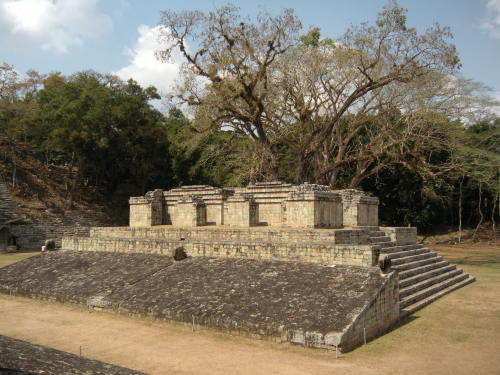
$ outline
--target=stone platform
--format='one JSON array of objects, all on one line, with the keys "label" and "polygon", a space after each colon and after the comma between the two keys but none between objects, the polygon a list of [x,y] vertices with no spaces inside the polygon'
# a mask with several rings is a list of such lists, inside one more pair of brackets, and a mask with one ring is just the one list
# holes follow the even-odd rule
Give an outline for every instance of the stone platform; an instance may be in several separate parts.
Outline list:
[{"label": "stone platform", "polygon": [[409,315],[444,295],[475,280],[461,270],[421,244],[416,241],[416,228],[408,227],[362,227],[335,229],[262,227],[246,228],[229,228],[224,226],[178,227],[171,225],[150,227],[127,227],[93,228],[89,237],[67,237],[63,239],[63,248],[67,250],[159,254],[171,256],[173,251],[180,248],[190,256],[197,257],[241,258],[263,260],[276,260],[294,262],[307,262],[325,265],[353,265],[367,267],[378,267],[379,260],[384,258],[390,262],[389,271],[396,271],[399,282],[401,317]]},{"label": "stone platform", "polygon": [[190,258],[176,262],[170,257],[148,254],[131,254],[100,252],[78,252],[64,251],[39,255],[0,269],[0,292],[56,301],[83,304],[90,307],[126,314],[136,314],[158,319],[214,328],[238,334],[317,347],[340,347],[344,352],[362,344],[364,333],[368,339],[379,336],[399,319],[399,302],[397,280],[394,273],[383,275],[375,267],[361,267],[341,265],[329,266],[307,263],[227,258]]},{"label": "stone platform", "polygon": [[144,373],[98,361],[89,359],[65,352],[0,335],[0,374],[7,375],[34,375],[39,374],[62,375],[147,375]]},{"label": "stone platform", "polygon": [[368,237],[370,232],[367,228],[361,229],[314,229],[266,228],[233,228],[209,226],[200,228],[190,227],[176,227],[168,225],[151,227],[121,227],[93,228],[88,237],[65,237],[63,241],[63,249],[68,250],[85,251],[89,250],[96,251],[142,253],[170,255],[173,249],[180,247],[190,256],[205,256],[297,261],[325,264],[340,264],[370,266],[376,265],[377,260]]}]

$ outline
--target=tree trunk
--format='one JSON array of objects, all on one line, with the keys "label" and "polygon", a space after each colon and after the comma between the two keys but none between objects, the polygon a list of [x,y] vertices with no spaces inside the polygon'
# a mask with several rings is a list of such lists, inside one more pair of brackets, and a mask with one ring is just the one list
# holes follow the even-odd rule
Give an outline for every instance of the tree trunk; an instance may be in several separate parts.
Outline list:
[{"label": "tree trunk", "polygon": [[13,161],[14,166],[13,170],[12,181],[12,185],[13,189],[15,187],[16,177],[17,166],[14,160]]},{"label": "tree trunk", "polygon": [[478,210],[480,217],[479,221],[474,231],[472,238],[473,242],[475,240],[478,230],[483,221],[484,217],[481,207],[482,201],[482,184],[480,181],[479,186],[479,193]]},{"label": "tree trunk", "polygon": [[498,202],[500,197],[500,192],[497,192],[495,195],[493,204],[491,217],[493,236],[495,243],[496,241],[496,224],[495,217],[497,205]]},{"label": "tree trunk", "polygon": [[458,212],[459,220],[459,224],[458,233],[459,231],[458,243],[461,243],[462,233],[462,214],[463,194],[463,184],[465,176],[466,175],[462,175],[462,178],[460,182],[459,189],[459,214]]}]

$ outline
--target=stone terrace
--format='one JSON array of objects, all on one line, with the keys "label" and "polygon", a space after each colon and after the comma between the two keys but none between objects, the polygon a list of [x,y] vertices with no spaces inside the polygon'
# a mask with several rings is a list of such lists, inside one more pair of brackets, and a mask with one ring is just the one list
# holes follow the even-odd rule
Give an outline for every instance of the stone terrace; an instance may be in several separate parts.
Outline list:
[{"label": "stone terrace", "polygon": [[148,254],[132,254],[65,251],[40,255],[0,269],[0,291],[37,298],[77,303],[126,314],[137,314],[154,318],[221,329],[244,335],[266,338],[276,341],[286,341],[319,347],[339,345],[344,351],[361,344],[364,327],[368,339],[381,334],[399,318],[397,279],[392,275],[383,275],[375,268],[348,266],[325,266],[309,263],[294,263],[278,261],[259,261],[250,259],[192,258],[177,262],[165,256]]},{"label": "stone terrace", "polygon": [[27,375],[41,374],[62,375],[146,375],[146,374],[125,368],[112,365],[102,362],[81,357],[65,352],[15,339],[0,335],[0,374]]}]

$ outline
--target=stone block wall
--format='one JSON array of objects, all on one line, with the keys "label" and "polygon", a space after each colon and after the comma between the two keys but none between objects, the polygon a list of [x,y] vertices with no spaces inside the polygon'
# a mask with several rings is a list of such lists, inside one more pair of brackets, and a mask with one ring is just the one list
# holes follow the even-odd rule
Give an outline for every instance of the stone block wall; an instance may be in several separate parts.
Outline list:
[{"label": "stone block wall", "polygon": [[417,243],[417,227],[381,227],[381,230],[384,231],[385,235],[391,238],[391,241],[395,242],[397,246],[398,245],[404,245],[413,244]]},{"label": "stone block wall", "polygon": [[289,193],[294,191],[294,185],[283,183],[278,181],[274,182],[267,182],[251,184],[244,188],[234,188],[235,194],[241,194],[249,196],[252,196],[258,206],[258,221],[259,225],[272,226],[282,226],[284,222],[283,203]]},{"label": "stone block wall", "polygon": [[152,209],[150,204],[146,198],[142,197],[131,197],[129,200],[130,210],[129,225],[132,227],[146,227],[152,225]]},{"label": "stone block wall", "polygon": [[90,251],[128,253],[139,253],[171,255],[173,249],[182,247],[188,256],[199,257],[244,258],[267,260],[277,260],[307,262],[329,265],[339,264],[363,266],[373,266],[373,251],[370,245],[336,245],[316,243],[276,243],[254,242],[186,240],[140,239],[131,238],[127,239],[118,238],[82,237],[64,237],[63,242],[63,250],[76,251]]},{"label": "stone block wall", "polygon": [[40,250],[46,239],[54,239],[57,247],[61,247],[63,236],[88,236],[91,228],[87,226],[73,226],[63,225],[57,226],[30,224],[26,224],[22,225],[11,225],[10,230],[11,234],[17,237],[17,243],[21,250]]},{"label": "stone block wall", "polygon": [[231,226],[245,227],[256,226],[258,225],[259,212],[257,204],[253,198],[242,195],[237,195],[226,200],[224,207],[224,218],[226,225]]},{"label": "stone block wall", "polygon": [[[130,225],[134,227],[160,225],[191,225],[191,220],[186,218],[186,209],[181,203],[194,197],[205,204],[206,225],[253,226],[328,228],[338,228],[344,226],[378,226],[378,199],[366,196],[362,191],[354,190],[331,191],[327,186],[310,184],[294,185],[278,182],[255,183],[243,188],[234,188],[220,189],[204,185],[186,186],[168,191],[156,190],[148,193],[143,197],[130,197]],[[242,214],[236,212],[238,204]],[[251,202],[247,208],[244,200]]]},{"label": "stone block wall", "polygon": [[175,218],[175,207],[177,201],[194,196],[203,201],[206,206],[206,225],[224,225],[224,203],[228,197],[232,196],[235,192],[231,189],[227,189],[217,188],[206,185],[194,185],[192,186],[185,186],[167,191],[163,191],[164,217],[162,223],[167,225],[174,224]]},{"label": "stone block wall", "polygon": [[144,239],[180,240],[185,239],[186,241],[193,240],[249,242],[292,243],[322,243],[331,245],[335,244],[340,245],[369,245],[368,239],[369,231],[364,229],[319,230],[309,229],[275,229],[264,227],[251,228],[251,229],[238,228],[188,227],[167,227],[140,227],[135,228],[125,227],[95,227],[91,229],[90,236],[99,238]]},{"label": "stone block wall", "polygon": [[201,200],[196,197],[183,197],[182,199],[176,202],[174,211],[175,213],[175,218],[172,223],[175,225],[193,227],[206,225],[207,221],[207,212],[205,203]]},{"label": "stone block wall", "polygon": [[364,342],[365,336],[367,341],[379,336],[385,332],[398,321],[400,317],[399,298],[399,289],[397,273],[393,272],[387,276],[385,284],[375,297],[364,309],[357,317],[353,323],[349,328],[342,336],[340,344],[343,351],[349,351],[360,345]]},{"label": "stone block wall", "polygon": [[342,204],[340,196],[335,193],[311,190],[309,191],[301,191],[289,193],[284,203],[284,226],[291,227],[326,228],[338,228],[342,227]]},{"label": "stone block wall", "polygon": [[361,226],[370,226],[374,227],[378,226],[378,212],[379,198],[366,196],[364,192],[354,189],[338,190],[337,192],[341,195],[343,204],[343,222],[344,226],[354,227]]}]

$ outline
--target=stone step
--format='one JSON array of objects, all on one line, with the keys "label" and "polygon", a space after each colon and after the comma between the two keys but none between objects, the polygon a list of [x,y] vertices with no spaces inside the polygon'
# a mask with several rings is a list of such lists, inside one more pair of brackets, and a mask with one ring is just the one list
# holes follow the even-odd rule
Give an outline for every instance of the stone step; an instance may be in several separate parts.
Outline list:
[{"label": "stone step", "polygon": [[467,277],[463,280],[459,282],[452,284],[446,288],[443,289],[438,292],[431,295],[403,308],[401,308],[400,313],[400,317],[403,318],[415,312],[433,302],[443,296],[451,292],[467,285],[475,281],[475,278],[468,275],[466,275]]},{"label": "stone step", "polygon": [[431,258],[428,260],[434,260],[437,258],[441,258],[437,261],[429,262],[425,264],[421,265],[417,267],[409,268],[406,270],[401,271],[398,275],[400,281],[409,278],[413,276],[422,274],[429,271],[444,267],[449,265],[449,261],[442,260],[442,257],[439,256],[435,258]]},{"label": "stone step", "polygon": [[448,279],[450,279],[464,272],[460,269],[455,269],[448,272],[444,273],[438,275],[421,281],[405,287],[400,289],[400,300],[408,296],[431,286],[442,282]]},{"label": "stone step", "polygon": [[400,309],[403,309],[411,305],[440,291],[447,288],[468,278],[469,274],[462,273],[454,277],[428,287],[406,297],[400,300]]},{"label": "stone step", "polygon": [[423,248],[423,244],[411,244],[409,245],[400,245],[384,248],[380,250],[380,252],[386,254],[403,251],[407,250],[411,250]]},{"label": "stone step", "polygon": [[404,265],[402,264],[412,263],[417,261],[435,257],[438,255],[434,252],[432,252],[428,251],[423,253],[414,255],[405,256],[400,258],[392,259],[391,262],[393,266]]},{"label": "stone step", "polygon": [[378,231],[369,231],[368,234],[369,237],[377,237],[386,236],[385,232],[380,230],[376,230]]},{"label": "stone step", "polygon": [[387,242],[382,242],[374,243],[373,246],[380,250],[388,248],[393,247],[395,246],[395,242],[391,241]]},{"label": "stone step", "polygon": [[[413,269],[433,263],[439,262],[443,260],[444,259],[440,256],[433,256],[433,257],[408,263],[392,266],[391,268],[399,272]],[[412,274],[420,273],[418,270],[417,272]],[[400,272],[400,279],[402,278]]]},{"label": "stone step", "polygon": [[405,257],[412,255],[416,255],[426,253],[431,251],[427,248],[418,248],[420,249],[406,250],[387,254],[388,257],[392,260]]},{"label": "stone step", "polygon": [[371,236],[367,238],[370,243],[386,243],[391,241],[390,237],[386,236]]},{"label": "stone step", "polygon": [[399,283],[400,289],[427,279],[456,269],[456,265],[452,264],[447,264],[441,267],[432,269],[426,272],[422,272],[413,276],[400,280]]}]

